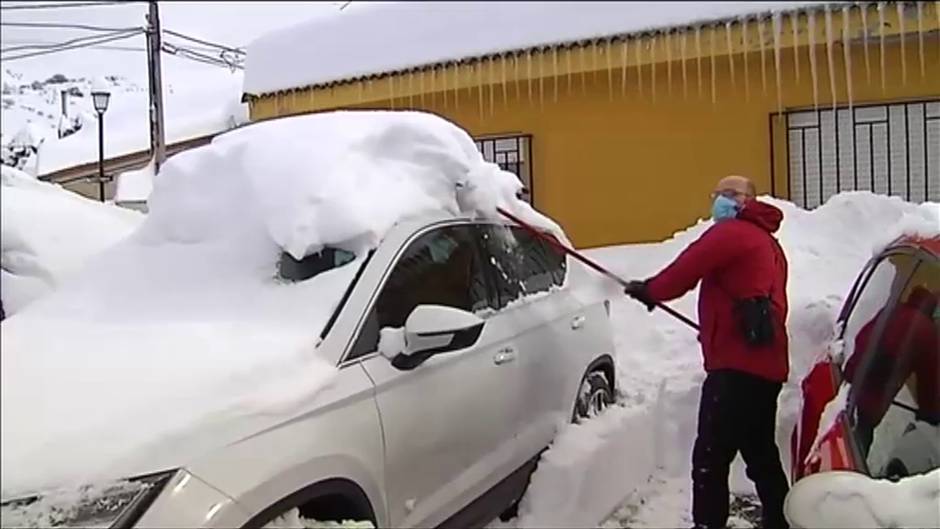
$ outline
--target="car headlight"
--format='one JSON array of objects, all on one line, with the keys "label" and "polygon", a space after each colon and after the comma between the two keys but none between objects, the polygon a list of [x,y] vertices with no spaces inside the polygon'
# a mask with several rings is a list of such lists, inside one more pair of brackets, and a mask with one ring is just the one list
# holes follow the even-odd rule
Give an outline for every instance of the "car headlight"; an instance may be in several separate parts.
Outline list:
[{"label": "car headlight", "polygon": [[62,489],[0,503],[0,523],[4,527],[86,527],[121,529],[131,527],[153,502],[176,471],[172,470],[99,485],[89,485],[74,489]]}]

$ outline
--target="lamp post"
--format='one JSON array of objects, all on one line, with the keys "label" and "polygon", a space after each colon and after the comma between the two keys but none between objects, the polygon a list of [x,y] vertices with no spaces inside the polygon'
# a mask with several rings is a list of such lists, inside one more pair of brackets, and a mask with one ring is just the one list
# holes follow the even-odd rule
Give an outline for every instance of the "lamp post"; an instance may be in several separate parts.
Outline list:
[{"label": "lamp post", "polygon": [[98,116],[99,150],[98,164],[99,170],[98,180],[99,186],[99,198],[101,202],[105,202],[105,182],[104,167],[103,163],[104,159],[103,155],[104,147],[103,122],[103,117],[108,107],[110,96],[110,92],[105,89],[99,89],[91,92],[94,108]]}]

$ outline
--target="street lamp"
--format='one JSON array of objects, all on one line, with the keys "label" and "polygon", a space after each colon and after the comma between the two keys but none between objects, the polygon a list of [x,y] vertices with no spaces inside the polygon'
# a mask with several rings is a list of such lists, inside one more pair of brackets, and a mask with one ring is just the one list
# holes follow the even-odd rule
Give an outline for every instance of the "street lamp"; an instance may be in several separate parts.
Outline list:
[{"label": "street lamp", "polygon": [[104,167],[103,163],[104,159],[103,155],[104,147],[103,122],[103,117],[108,107],[110,96],[110,92],[105,89],[95,89],[91,94],[94,108],[98,115],[99,149],[99,157],[98,161],[99,173],[98,177],[99,187],[99,198],[101,202],[105,202],[105,182]]}]

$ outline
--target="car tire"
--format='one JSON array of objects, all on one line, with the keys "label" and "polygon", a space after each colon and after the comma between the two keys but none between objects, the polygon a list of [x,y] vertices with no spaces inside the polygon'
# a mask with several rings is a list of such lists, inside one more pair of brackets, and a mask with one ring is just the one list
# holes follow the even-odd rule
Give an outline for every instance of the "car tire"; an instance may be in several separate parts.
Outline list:
[{"label": "car tire", "polygon": [[896,482],[903,478],[908,477],[909,472],[905,464],[900,459],[893,459],[886,465],[884,473],[888,480]]},{"label": "car tire", "polygon": [[594,417],[615,402],[612,387],[605,373],[600,370],[590,371],[584,378],[578,391],[572,422],[577,422]]}]

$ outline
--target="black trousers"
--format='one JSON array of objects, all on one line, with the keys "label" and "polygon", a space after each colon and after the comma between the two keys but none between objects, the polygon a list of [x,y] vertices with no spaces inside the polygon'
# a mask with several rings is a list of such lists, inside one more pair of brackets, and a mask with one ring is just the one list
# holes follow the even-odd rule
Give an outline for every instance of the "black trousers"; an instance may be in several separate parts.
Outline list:
[{"label": "black trousers", "polygon": [[725,528],[729,514],[729,467],[740,450],[746,466],[746,474],[755,484],[762,507],[762,528],[772,529],[789,527],[783,515],[784,500],[789,488],[787,478],[783,470],[775,437],[777,402],[782,385],[745,373],[727,370],[709,373],[703,385],[698,417],[697,436],[692,454],[693,518],[696,527],[709,528]]}]

